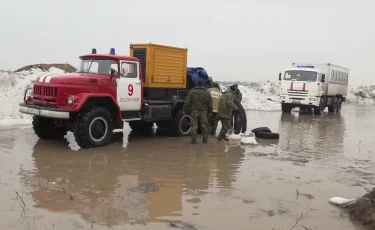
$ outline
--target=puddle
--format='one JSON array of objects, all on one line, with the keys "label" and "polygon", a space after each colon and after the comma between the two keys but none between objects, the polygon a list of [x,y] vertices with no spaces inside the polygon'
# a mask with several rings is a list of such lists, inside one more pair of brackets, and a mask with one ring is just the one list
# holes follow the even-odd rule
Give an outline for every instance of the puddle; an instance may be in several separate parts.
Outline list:
[{"label": "puddle", "polygon": [[294,113],[248,111],[248,130],[265,125],[281,135],[279,141],[256,139],[257,144],[243,145],[238,140],[216,143],[213,138],[208,144],[189,145],[189,138],[175,138],[158,133],[150,136],[132,136],[129,128],[125,126],[125,134],[117,133],[114,141],[110,145],[95,149],[80,149],[69,132],[65,139],[57,141],[44,141],[37,138],[30,127],[8,127],[0,132],[0,172],[1,210],[4,221],[0,223],[0,229],[168,229],[232,229],[235,222],[235,229],[290,229],[301,216],[300,224],[313,229],[364,229],[346,218],[341,218],[340,209],[330,206],[328,199],[335,196],[354,197],[362,195],[374,185],[375,163],[372,152],[375,146],[375,141],[368,132],[375,128],[371,118],[375,110],[373,106],[362,106],[358,112],[359,105],[344,105],[341,114],[326,114],[318,116]]}]

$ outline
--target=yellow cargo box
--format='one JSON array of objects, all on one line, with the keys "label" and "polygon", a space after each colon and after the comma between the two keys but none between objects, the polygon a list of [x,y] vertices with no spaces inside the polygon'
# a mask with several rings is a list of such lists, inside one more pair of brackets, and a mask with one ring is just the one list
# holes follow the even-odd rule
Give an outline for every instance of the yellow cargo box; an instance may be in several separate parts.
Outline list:
[{"label": "yellow cargo box", "polygon": [[141,63],[142,75],[144,83],[144,87],[155,88],[173,88],[177,89],[182,88],[186,88],[187,62],[187,48],[180,48],[168,46],[153,44],[130,44],[130,55],[139,59]]}]

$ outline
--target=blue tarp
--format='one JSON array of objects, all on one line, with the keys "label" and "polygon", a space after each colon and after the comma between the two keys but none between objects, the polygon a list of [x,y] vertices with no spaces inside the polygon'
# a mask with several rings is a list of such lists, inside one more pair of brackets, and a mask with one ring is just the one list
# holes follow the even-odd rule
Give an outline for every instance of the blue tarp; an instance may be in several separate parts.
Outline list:
[{"label": "blue tarp", "polygon": [[209,79],[209,77],[205,69],[201,67],[195,67],[197,68],[189,67],[187,69],[187,77],[191,82],[194,85],[191,87],[194,87],[198,81],[198,80],[202,80],[204,83],[206,80],[207,82],[206,83],[205,85],[209,85],[213,84],[210,82],[212,81],[207,81]]}]

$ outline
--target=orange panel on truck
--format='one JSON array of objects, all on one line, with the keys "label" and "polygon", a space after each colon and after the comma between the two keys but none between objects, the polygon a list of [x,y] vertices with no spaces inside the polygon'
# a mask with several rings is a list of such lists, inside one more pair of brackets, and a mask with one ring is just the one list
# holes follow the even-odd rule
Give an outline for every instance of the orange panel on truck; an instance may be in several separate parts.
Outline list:
[{"label": "orange panel on truck", "polygon": [[187,62],[187,48],[180,48],[168,46],[153,44],[130,44],[130,55],[139,59],[141,63],[142,72],[142,76],[144,83],[144,87],[155,88],[186,88]]}]

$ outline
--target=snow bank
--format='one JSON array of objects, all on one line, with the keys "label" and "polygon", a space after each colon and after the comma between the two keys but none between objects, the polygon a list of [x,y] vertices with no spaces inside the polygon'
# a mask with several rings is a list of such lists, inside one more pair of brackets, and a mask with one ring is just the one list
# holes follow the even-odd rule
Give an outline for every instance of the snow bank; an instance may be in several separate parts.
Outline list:
[{"label": "snow bank", "polygon": [[[60,69],[52,67],[47,71],[36,68],[21,72],[16,73],[11,71],[6,71],[0,70],[0,92],[1,90],[0,101],[2,108],[0,111],[0,125],[9,125],[23,123],[30,124],[31,116],[19,113],[18,110],[18,105],[23,99],[24,91],[27,86],[31,86],[33,81],[39,76],[50,74],[58,74],[64,72]],[[236,82],[239,86],[239,88],[243,95],[243,104],[246,109],[253,110],[276,111],[281,110],[278,98],[278,82],[266,81],[261,81],[259,82]],[[375,86],[358,86],[349,88],[348,102],[355,103],[374,103],[375,99]],[[235,82],[219,82],[223,88],[227,88]]]},{"label": "snow bank", "polygon": [[31,116],[24,114],[19,113],[18,110],[19,110],[18,105],[23,99],[25,88],[32,85],[32,81],[35,81],[38,76],[41,76],[54,73],[63,73],[63,71],[57,68],[51,67],[48,72],[44,72],[43,70],[35,68],[28,71],[17,72],[7,71],[0,70],[0,101],[2,108],[0,111],[0,125],[10,125],[22,123],[29,123],[31,120]]}]

